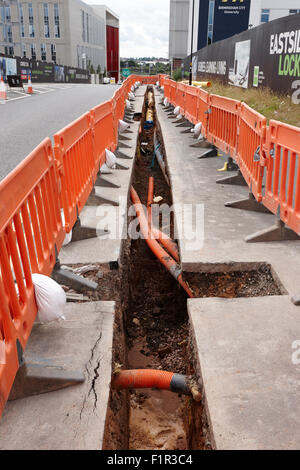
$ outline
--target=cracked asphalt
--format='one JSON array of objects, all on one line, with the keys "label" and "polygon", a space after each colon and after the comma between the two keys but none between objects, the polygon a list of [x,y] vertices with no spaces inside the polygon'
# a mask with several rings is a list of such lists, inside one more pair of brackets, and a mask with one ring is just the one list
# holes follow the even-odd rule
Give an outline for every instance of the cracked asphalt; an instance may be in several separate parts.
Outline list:
[{"label": "cracked asphalt", "polygon": [[111,98],[118,86],[114,85],[95,85],[77,84],[64,86],[56,84],[45,85],[39,84],[36,87],[36,93],[32,96],[9,101],[5,104],[0,104],[0,181],[8,174],[46,137],[52,138],[54,134],[89,110],[93,107]]}]

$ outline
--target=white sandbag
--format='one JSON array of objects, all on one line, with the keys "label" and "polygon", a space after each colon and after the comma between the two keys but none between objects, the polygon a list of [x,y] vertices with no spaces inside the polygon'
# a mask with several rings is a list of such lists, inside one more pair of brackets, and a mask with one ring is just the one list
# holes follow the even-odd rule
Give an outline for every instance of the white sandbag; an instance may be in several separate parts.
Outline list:
[{"label": "white sandbag", "polygon": [[38,308],[38,320],[42,323],[48,323],[62,319],[64,319],[64,311],[66,304],[66,294],[60,285],[51,278],[40,274],[33,274],[32,278],[35,291],[35,296]]},{"label": "white sandbag", "polygon": [[135,95],[131,92],[128,94],[129,98],[129,99],[134,100],[135,99]]},{"label": "white sandbag", "polygon": [[130,124],[123,121],[124,120],[119,120],[119,129],[118,129],[120,134],[121,134],[127,130],[130,126]]},{"label": "white sandbag", "polygon": [[179,115],[180,113],[180,107],[178,106],[176,107],[175,107],[174,111],[174,115]]},{"label": "white sandbag", "polygon": [[112,173],[111,168],[110,170],[105,162],[100,168],[100,173],[103,174],[110,174]]},{"label": "white sandbag", "polygon": [[129,100],[126,100],[126,109],[131,110],[131,104]]},{"label": "white sandbag", "polygon": [[159,81],[157,81],[156,84],[157,87],[159,87]]},{"label": "white sandbag", "polygon": [[182,119],[182,115],[180,114],[178,114],[176,118],[178,120]]},{"label": "white sandbag", "polygon": [[164,92],[164,86],[162,86],[161,89],[162,92]]},{"label": "white sandbag", "polygon": [[164,101],[164,106],[167,107],[169,106],[169,102],[167,98],[165,98]]},{"label": "white sandbag", "polygon": [[135,90],[135,87],[133,85],[131,88],[131,89],[132,94]]},{"label": "white sandbag", "polygon": [[[72,240],[72,230],[68,233],[67,232],[64,240],[62,246],[66,246],[70,244]],[[61,209],[61,216],[63,227],[65,227],[65,220],[64,211],[65,210]]]},{"label": "white sandbag", "polygon": [[199,137],[200,133],[201,135],[202,126],[202,122],[200,122],[196,124],[193,130],[196,137]]},{"label": "white sandbag", "polygon": [[108,168],[115,168],[115,166],[117,163],[117,159],[113,152],[109,151],[111,150],[106,149],[106,164]]}]

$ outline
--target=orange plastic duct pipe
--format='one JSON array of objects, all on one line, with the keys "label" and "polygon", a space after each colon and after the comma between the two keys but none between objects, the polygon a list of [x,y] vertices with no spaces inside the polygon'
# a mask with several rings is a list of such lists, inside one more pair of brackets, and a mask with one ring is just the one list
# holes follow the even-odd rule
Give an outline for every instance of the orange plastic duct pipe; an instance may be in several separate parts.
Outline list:
[{"label": "orange plastic duct pipe", "polygon": [[148,222],[150,229],[153,234],[155,239],[159,241],[168,251],[179,264],[180,261],[178,247],[176,243],[167,235],[154,227],[153,228],[152,221],[152,207],[154,192],[154,178],[149,176],[148,195],[147,208]]},{"label": "orange plastic duct pipe", "polygon": [[150,229],[148,223],[144,210],[138,195],[132,185],[130,191],[132,201],[135,207],[136,213],[139,220],[140,225],[142,233],[148,245],[151,250],[159,260],[166,268],[170,273],[179,283],[185,290],[190,298],[194,297],[193,294],[186,283],[182,280],[182,270],[180,266],[176,262],[159,244],[153,237]]},{"label": "orange plastic duct pipe", "polygon": [[155,388],[162,390],[168,390],[177,393],[188,395],[192,394],[187,382],[187,378],[180,374],[158,370],[139,369],[137,370],[127,370],[121,371],[116,375],[114,377],[112,381],[112,388],[117,390],[128,389]]}]

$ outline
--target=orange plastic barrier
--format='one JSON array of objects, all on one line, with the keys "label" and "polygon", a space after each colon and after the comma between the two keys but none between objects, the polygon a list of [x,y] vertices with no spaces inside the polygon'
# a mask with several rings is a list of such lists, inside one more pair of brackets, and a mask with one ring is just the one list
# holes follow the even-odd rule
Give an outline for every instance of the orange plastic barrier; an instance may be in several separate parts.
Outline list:
[{"label": "orange plastic barrier", "polygon": [[239,132],[236,156],[236,160],[247,183],[256,199],[260,202],[262,199],[262,186],[264,174],[264,169],[260,163],[260,156],[262,155],[263,147],[265,143],[267,122],[266,118],[242,102],[239,112]]},{"label": "orange plastic barrier", "polygon": [[92,118],[90,113],[86,113],[54,136],[54,148],[58,171],[61,183],[61,203],[64,211],[66,232],[69,233],[72,229],[77,219],[77,215],[81,212],[93,188],[94,182],[97,172],[97,159],[94,153],[93,139]]},{"label": "orange plastic barrier", "polygon": [[19,365],[18,358],[17,341],[25,350],[37,312],[31,273],[41,273],[50,276],[56,261],[56,250],[60,251],[65,235],[65,231],[62,225],[59,203],[58,187],[54,157],[50,139],[46,139],[9,175],[0,184],[0,199],[1,203],[0,212],[0,339],[5,341],[6,360],[4,364],[0,364],[0,417],[7,400]]},{"label": "orange plastic barrier", "polygon": [[171,95],[170,97],[171,90],[170,87],[171,89],[171,80],[169,78],[165,78],[164,83],[164,97],[167,98],[170,103],[171,99]]},{"label": "orange plastic barrier", "polygon": [[198,107],[200,103],[200,97],[199,95],[200,89],[192,86],[185,85],[186,94],[185,99],[185,116],[191,123],[195,124],[199,121],[197,120],[198,114]]},{"label": "orange plastic barrier", "polygon": [[239,101],[216,95],[209,95],[209,110],[207,140],[222,150],[227,154],[229,154],[233,157],[235,157],[237,144],[238,124],[238,114],[240,105]]},{"label": "orange plastic barrier", "polygon": [[169,98],[170,103],[176,107],[177,106],[176,99],[177,83],[175,81],[171,80],[170,81],[170,100]]},{"label": "orange plastic barrier", "polygon": [[114,151],[116,147],[117,143],[115,132],[115,125],[113,117],[113,104],[112,99],[96,107],[91,110],[92,122],[94,137],[94,150],[96,162],[96,166],[97,170],[105,163],[105,150],[106,148],[112,151]]},{"label": "orange plastic barrier", "polygon": [[290,125],[271,120],[267,131],[266,158],[265,162],[267,171],[266,180],[265,194],[263,198],[263,204],[276,215],[280,209],[280,218],[285,223],[300,236],[300,135],[300,129]]},{"label": "orange plastic barrier", "polygon": [[202,133],[205,137],[207,136],[208,126],[208,122],[209,116],[208,112],[209,106],[209,97],[210,97],[209,93],[204,90],[200,89],[199,90],[199,98],[198,103],[197,118],[197,122],[201,122],[203,127],[202,128]]},{"label": "orange plastic barrier", "polygon": [[182,83],[177,83],[176,90],[176,105],[180,107],[180,112],[183,117],[185,114],[185,110],[186,104],[185,100],[186,90],[186,85]]},{"label": "orange plastic barrier", "polygon": [[127,83],[116,91],[111,101],[112,105],[112,111],[113,129],[114,135],[113,144],[111,148],[112,152],[116,149],[118,140],[118,132],[119,120],[123,119],[125,107],[125,102],[128,98],[128,94],[132,86],[131,81],[127,81]]}]

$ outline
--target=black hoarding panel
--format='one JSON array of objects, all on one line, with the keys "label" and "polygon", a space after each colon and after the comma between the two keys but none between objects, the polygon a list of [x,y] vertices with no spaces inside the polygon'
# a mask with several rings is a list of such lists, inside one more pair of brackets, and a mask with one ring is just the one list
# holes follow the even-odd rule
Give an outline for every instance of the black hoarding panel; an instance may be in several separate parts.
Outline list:
[{"label": "black hoarding panel", "polygon": [[[193,74],[199,80],[205,78],[216,78],[227,84],[245,88],[250,87],[268,87],[277,92],[286,93],[296,96],[300,87],[300,15],[298,14],[279,19],[244,32],[222,41],[217,42],[198,51],[195,55]],[[188,71],[189,58],[186,58],[185,65]]]}]

